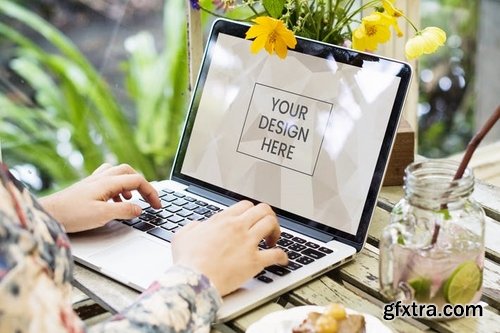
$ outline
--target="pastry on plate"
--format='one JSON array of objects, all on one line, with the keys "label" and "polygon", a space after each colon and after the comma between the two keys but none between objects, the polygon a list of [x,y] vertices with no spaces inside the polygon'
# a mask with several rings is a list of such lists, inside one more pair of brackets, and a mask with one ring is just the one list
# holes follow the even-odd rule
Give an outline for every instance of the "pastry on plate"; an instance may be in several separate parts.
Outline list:
[{"label": "pastry on plate", "polygon": [[363,315],[357,314],[347,314],[343,305],[334,303],[326,307],[323,313],[315,312],[310,312],[300,325],[294,328],[292,332],[295,333],[365,333],[365,319]]}]

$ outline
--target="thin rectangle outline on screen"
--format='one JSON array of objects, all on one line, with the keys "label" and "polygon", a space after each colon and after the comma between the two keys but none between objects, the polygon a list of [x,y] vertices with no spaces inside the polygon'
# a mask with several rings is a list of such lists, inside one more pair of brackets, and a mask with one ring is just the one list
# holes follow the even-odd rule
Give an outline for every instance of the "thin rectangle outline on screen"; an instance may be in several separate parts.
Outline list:
[{"label": "thin rectangle outline on screen", "polygon": [[[239,139],[238,140],[238,144],[236,148],[236,152],[256,159],[288,169],[305,175],[313,177],[316,169],[319,157],[322,147],[324,140],[325,135],[328,128],[328,124],[330,123],[331,116],[333,109],[333,103],[328,102],[315,98],[303,95],[283,89],[271,86],[257,82],[255,82],[252,92],[243,124]],[[248,114],[250,110],[251,103],[254,95],[255,89],[257,85],[264,86],[264,87],[281,91],[291,94],[306,98],[320,102],[330,105],[329,115],[327,121],[322,137],[321,142],[319,146],[319,150],[311,174],[289,167],[261,158],[239,150],[239,148],[247,120]]]}]

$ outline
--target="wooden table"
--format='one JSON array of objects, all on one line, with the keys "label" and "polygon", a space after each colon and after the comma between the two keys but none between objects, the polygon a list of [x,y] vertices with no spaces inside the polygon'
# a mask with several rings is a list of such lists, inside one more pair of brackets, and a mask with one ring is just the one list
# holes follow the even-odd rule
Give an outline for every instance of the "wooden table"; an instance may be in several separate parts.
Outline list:
[{"label": "wooden table", "polygon": [[[369,236],[366,246],[358,255],[355,260],[281,296],[277,299],[223,325],[214,326],[212,333],[233,333],[245,331],[248,326],[268,313],[293,306],[309,304],[324,305],[333,302],[340,302],[352,309],[371,314],[382,320],[384,299],[379,291],[378,278],[378,247],[380,235],[383,228],[389,221],[389,215],[393,205],[403,196],[402,187],[383,187],[379,197],[378,204],[369,231]],[[482,317],[442,321],[431,321],[411,319],[398,319],[384,322],[396,332],[410,333],[415,332],[463,332],[500,333],[500,188],[477,181],[474,196],[483,206],[487,215],[486,222],[486,258],[484,275],[482,300],[485,306]],[[75,271],[75,283],[79,290],[75,294],[75,307],[81,316],[87,319],[89,324],[105,319],[112,313],[119,311],[131,303],[138,296],[137,292],[83,267],[76,264]],[[98,306],[94,302],[102,306],[105,310]]]}]

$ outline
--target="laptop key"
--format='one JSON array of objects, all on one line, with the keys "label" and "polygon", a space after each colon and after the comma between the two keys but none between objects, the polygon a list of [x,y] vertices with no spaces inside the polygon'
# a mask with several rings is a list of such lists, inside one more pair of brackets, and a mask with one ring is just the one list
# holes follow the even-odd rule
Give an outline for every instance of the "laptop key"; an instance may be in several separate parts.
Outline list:
[{"label": "laptop key", "polygon": [[299,237],[293,237],[291,240],[297,243],[302,244],[306,243],[306,240]]},{"label": "laptop key", "polygon": [[194,198],[189,196],[185,196],[184,199],[189,202],[194,202],[197,200]]},{"label": "laptop key", "polygon": [[187,209],[182,209],[182,210],[176,213],[178,215],[185,218],[186,217],[187,217],[193,214],[192,211],[186,210]]},{"label": "laptop key", "polygon": [[315,261],[315,260],[309,257],[305,256],[302,256],[295,260],[295,261],[301,264],[306,265],[311,263]]},{"label": "laptop key", "polygon": [[289,252],[289,249],[285,248],[281,246],[276,246],[281,249],[286,253]]},{"label": "laptop key", "polygon": [[182,210],[182,208],[174,205],[169,206],[171,207],[166,208],[166,210],[172,213],[175,213],[181,210]]},{"label": "laptop key", "polygon": [[187,217],[188,219],[193,221],[197,221],[203,218],[204,217],[195,213],[194,213]]},{"label": "laptop key", "polygon": [[194,210],[200,207],[194,203],[191,202],[187,204],[182,208],[190,210]]},{"label": "laptop key", "polygon": [[287,269],[292,270],[296,270],[301,267],[303,267],[303,266],[297,263],[293,262],[289,262],[287,266],[286,267]]},{"label": "laptop key", "polygon": [[148,221],[148,222],[154,225],[159,226],[167,222],[167,221],[159,217],[158,217],[150,221]]},{"label": "laptop key", "polygon": [[173,214],[173,213],[166,211],[162,211],[156,215],[164,219],[171,217]]},{"label": "laptop key", "polygon": [[320,246],[317,244],[310,242],[306,242],[308,243],[303,244],[309,247],[314,249],[318,249]]},{"label": "laptop key", "polygon": [[276,265],[272,265],[265,268],[266,271],[270,272],[279,276],[283,276],[291,272],[290,271],[284,267]]},{"label": "laptop key", "polygon": [[164,189],[160,191],[168,194],[172,194],[175,192],[172,190],[168,189]]},{"label": "laptop key", "polygon": [[182,206],[188,203],[189,202],[183,199],[180,198],[176,200],[171,203],[174,204],[178,206]]},{"label": "laptop key", "polygon": [[291,250],[295,251],[300,252],[306,248],[306,246],[299,244],[295,243],[287,247]]},{"label": "laptop key", "polygon": [[178,223],[180,226],[184,226],[192,222],[191,220],[184,219]]},{"label": "laptop key", "polygon": [[171,204],[171,203],[167,201],[162,199],[161,202],[162,208],[166,208],[170,206]]},{"label": "laptop key", "polygon": [[325,247],[319,247],[318,250],[324,253],[328,254],[333,253],[333,250],[330,249]]},{"label": "laptop key", "polygon": [[171,242],[172,239],[174,234],[173,233],[161,228],[155,228],[155,229],[148,231],[148,233],[155,236],[168,242]]},{"label": "laptop key", "polygon": [[174,201],[178,199],[176,196],[170,194],[164,197],[162,197],[162,200],[169,202],[170,202]]},{"label": "laptop key", "polygon": [[148,223],[144,222],[140,222],[138,223],[133,225],[133,227],[139,230],[143,231],[147,231],[156,227]]},{"label": "laptop key", "polygon": [[140,218],[136,217],[137,218],[134,218],[130,220],[123,220],[122,222],[127,225],[130,226],[131,226],[142,221]]},{"label": "laptop key", "polygon": [[174,194],[173,192],[173,195],[179,198],[181,198],[185,197],[185,194],[183,194],[179,192],[175,192]]},{"label": "laptop key", "polygon": [[285,232],[281,232],[281,237],[288,239],[294,238],[292,237],[294,236],[290,234]]},{"label": "laptop key", "polygon": [[292,243],[293,245],[293,242],[289,240],[285,239],[279,239],[277,242],[277,244],[283,246],[283,247],[287,247],[291,245]]},{"label": "laptop key", "polygon": [[195,202],[197,205],[201,206],[205,206],[209,205],[205,202],[199,200]]},{"label": "laptop key", "polygon": [[167,222],[161,226],[163,228],[167,230],[172,230],[177,228],[179,226],[176,224],[171,222]]},{"label": "laptop key", "polygon": [[287,253],[289,259],[292,260],[293,260],[301,256],[299,253],[289,250]]},{"label": "laptop key", "polygon": [[145,211],[151,214],[156,214],[162,211],[162,209],[156,209],[152,207],[148,207],[150,208],[145,209]]},{"label": "laptop key", "polygon": [[156,218],[156,216],[146,213],[143,213],[138,217],[142,220],[146,221],[150,221]]},{"label": "laptop key", "polygon": [[273,279],[268,277],[265,275],[261,275],[257,277],[258,280],[263,282],[265,283],[269,283],[273,282]]},{"label": "laptop key", "polygon": [[208,205],[207,208],[213,211],[219,211],[220,209],[219,207],[212,205]]},{"label": "laptop key", "polygon": [[325,256],[326,254],[315,250],[310,248],[307,248],[301,252],[304,255],[306,255],[314,259],[319,259]]},{"label": "laptop key", "polygon": [[209,212],[210,210],[204,207],[200,207],[195,210],[193,211],[198,214],[203,215]]},{"label": "laptop key", "polygon": [[210,211],[205,214],[203,215],[208,218],[216,214],[218,212],[212,211]]},{"label": "laptop key", "polygon": [[183,220],[185,220],[181,217],[176,215],[169,217],[167,220],[174,223],[178,223]]}]

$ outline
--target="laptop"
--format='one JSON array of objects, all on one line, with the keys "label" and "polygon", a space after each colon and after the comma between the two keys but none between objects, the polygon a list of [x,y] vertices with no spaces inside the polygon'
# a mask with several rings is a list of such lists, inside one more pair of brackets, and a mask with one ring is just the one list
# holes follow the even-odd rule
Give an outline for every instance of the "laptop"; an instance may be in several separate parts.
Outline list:
[{"label": "laptop", "polygon": [[[248,25],[221,19],[213,24],[173,167],[170,180],[152,182],[162,198],[162,209],[155,210],[137,196],[132,199],[144,208],[140,218],[124,221],[112,221],[102,228],[71,235],[72,249],[75,260],[139,291],[144,290],[171,265],[170,242],[175,232],[193,220],[205,220],[231,204],[243,199],[271,204],[278,216],[283,234],[277,244],[289,254],[289,266],[271,266],[247,282],[238,290],[225,297],[217,321],[226,321],[330,270],[353,258],[363,247],[393,142],[411,77],[411,67],[406,63],[298,37],[298,45],[283,59],[263,51],[257,54],[250,53],[250,42],[244,38]],[[265,249],[265,241],[258,246]]]}]

